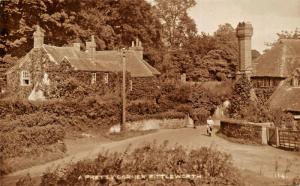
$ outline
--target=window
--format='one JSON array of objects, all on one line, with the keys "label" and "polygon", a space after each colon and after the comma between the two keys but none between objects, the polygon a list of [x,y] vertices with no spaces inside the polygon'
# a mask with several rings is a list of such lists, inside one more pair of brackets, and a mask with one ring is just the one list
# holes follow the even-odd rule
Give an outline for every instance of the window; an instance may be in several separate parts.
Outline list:
[{"label": "window", "polygon": [[105,73],[104,78],[104,83],[107,84],[108,84],[108,73]]},{"label": "window", "polygon": [[262,81],[262,87],[270,87],[271,83],[271,79],[269,78],[264,78]]},{"label": "window", "polygon": [[92,73],[91,82],[91,84],[95,84],[96,82],[96,73]]},{"label": "window", "polygon": [[26,86],[30,85],[30,73],[27,71],[21,71],[21,86]]},{"label": "window", "polygon": [[129,82],[129,90],[132,91],[133,89],[133,81],[131,79]]}]

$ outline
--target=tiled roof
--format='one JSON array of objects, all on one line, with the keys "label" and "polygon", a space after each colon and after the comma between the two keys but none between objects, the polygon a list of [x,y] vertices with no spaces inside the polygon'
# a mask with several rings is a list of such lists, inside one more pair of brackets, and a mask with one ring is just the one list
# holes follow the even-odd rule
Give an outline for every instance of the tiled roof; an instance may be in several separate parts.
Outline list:
[{"label": "tiled roof", "polygon": [[259,57],[254,61],[253,62],[253,76],[278,77],[288,77],[291,75],[295,68],[299,68],[300,66],[300,39],[282,39],[277,43],[267,52]]},{"label": "tiled roof", "polygon": [[[120,52],[115,50],[107,51],[96,51],[94,59],[90,61],[88,54],[83,51],[77,51],[72,47],[60,47],[45,45],[43,45],[44,48],[49,55],[52,60],[56,63],[60,63],[63,59],[67,59],[70,63],[76,70],[91,71],[111,71],[115,72],[122,71],[122,57]],[[156,69],[143,60],[139,59],[134,51],[129,50],[126,54],[126,71],[130,72],[132,77],[149,77],[160,74]]]},{"label": "tiled roof", "polygon": [[271,108],[287,110],[288,111],[300,111],[300,86],[298,87],[293,87],[289,85],[290,79],[288,80],[286,80],[285,84],[281,86],[278,87],[270,98],[269,103]]}]

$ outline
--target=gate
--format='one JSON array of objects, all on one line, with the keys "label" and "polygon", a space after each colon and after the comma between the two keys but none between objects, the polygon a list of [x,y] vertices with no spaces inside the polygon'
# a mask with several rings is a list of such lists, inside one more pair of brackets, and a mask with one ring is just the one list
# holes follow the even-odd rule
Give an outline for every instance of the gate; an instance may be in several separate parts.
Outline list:
[{"label": "gate", "polygon": [[272,127],[269,127],[268,130],[268,144],[272,146],[289,150],[298,151],[300,151],[300,131],[298,130],[281,129]]},{"label": "gate", "polygon": [[279,146],[282,148],[298,151],[300,150],[300,131],[284,130],[279,130]]},{"label": "gate", "polygon": [[268,144],[272,146],[277,146],[277,140],[276,136],[277,138],[276,132],[276,128],[273,127],[271,128],[272,127],[268,128]]}]

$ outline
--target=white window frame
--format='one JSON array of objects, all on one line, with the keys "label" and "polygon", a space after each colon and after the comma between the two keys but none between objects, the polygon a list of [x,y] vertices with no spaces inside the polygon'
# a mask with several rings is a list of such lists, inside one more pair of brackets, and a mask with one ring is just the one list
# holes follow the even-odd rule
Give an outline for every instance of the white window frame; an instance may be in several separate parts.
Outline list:
[{"label": "white window frame", "polygon": [[96,73],[92,73],[91,76],[91,84],[95,84],[97,80],[97,74]]},{"label": "white window frame", "polygon": [[[20,77],[21,85],[22,86],[30,86],[31,82],[31,76],[29,71],[25,70],[21,71]],[[26,83],[24,82],[28,81],[28,83]]]},{"label": "white window frame", "polygon": [[108,77],[108,73],[105,73],[104,76],[104,83],[107,84],[108,84],[109,81]]}]

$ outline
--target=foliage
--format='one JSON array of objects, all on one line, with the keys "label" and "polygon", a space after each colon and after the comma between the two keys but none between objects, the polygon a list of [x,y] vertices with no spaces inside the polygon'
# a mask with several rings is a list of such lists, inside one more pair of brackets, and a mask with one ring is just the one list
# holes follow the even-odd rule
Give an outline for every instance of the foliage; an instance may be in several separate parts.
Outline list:
[{"label": "foliage", "polygon": [[[69,1],[65,0],[50,0],[32,1],[28,0],[22,1],[13,0],[11,1],[1,1],[1,42],[0,47],[1,53],[0,57],[9,54],[20,57],[25,55],[33,46],[33,42],[32,35],[34,31],[34,27],[37,23],[45,30],[45,42],[49,44],[60,46],[77,42],[83,43],[89,39],[92,34],[95,35],[95,39],[98,49],[108,49],[121,48],[130,46],[131,42],[137,37],[143,42],[143,45],[146,49],[146,56],[151,61],[155,57],[149,57],[148,50],[153,53],[162,47],[160,31],[160,24],[158,19],[153,13],[151,5],[147,2],[143,0],[126,0],[114,1],[106,0],[102,1],[76,0]],[[150,61],[152,65],[156,62]]]},{"label": "foliage", "polygon": [[[292,128],[294,119],[292,114],[284,112],[284,111],[277,109],[278,110],[274,109],[276,110],[268,110],[267,114],[266,112],[267,119],[275,124],[275,126],[283,128]],[[299,129],[299,124],[298,127]]]},{"label": "foliage", "polygon": [[262,105],[266,103],[274,92],[275,91],[275,87],[270,87],[266,88],[255,88],[255,92],[257,99],[258,103]]},{"label": "foliage", "polygon": [[56,185],[94,185],[93,181],[84,179],[78,181],[78,176],[91,175],[115,175],[160,174],[175,174],[179,175],[184,174],[193,174],[202,175],[201,179],[176,179],[167,181],[167,180],[150,180],[144,179],[136,180],[119,180],[117,179],[112,182],[105,180],[99,180],[95,183],[106,185],[112,183],[136,185],[155,185],[159,184],[168,185],[199,185],[203,184],[222,185],[240,185],[241,181],[237,178],[238,174],[236,169],[232,165],[229,155],[210,148],[204,147],[188,151],[182,146],[177,146],[174,148],[170,148],[166,143],[159,145],[154,142],[134,149],[127,149],[122,153],[111,153],[107,152],[99,154],[95,160],[86,160],[71,165],[62,172],[59,170],[43,173],[41,185],[50,183]]},{"label": "foliage", "polygon": [[215,32],[213,36],[203,33],[197,35],[193,37],[188,38],[184,44],[180,47],[173,48],[167,52],[162,61],[162,63],[157,66],[162,73],[162,79],[175,78],[180,73],[187,73],[187,80],[194,81],[205,81],[214,80],[223,81],[227,79],[235,76],[236,69],[238,56],[238,44],[234,28],[229,24],[219,25],[219,29]]},{"label": "foliage", "polygon": [[166,46],[173,47],[178,47],[185,42],[187,38],[192,37],[197,34],[196,26],[193,20],[189,17],[188,12],[189,9],[196,5],[196,0],[155,0],[155,11],[162,24],[163,35],[164,41]]},{"label": "foliage", "polygon": [[240,120],[235,120],[237,121],[222,121],[220,132],[221,132],[221,136],[223,134],[227,137],[232,140],[235,140],[235,142],[239,142],[251,144],[261,144],[261,127],[259,126],[252,125]]},{"label": "foliage", "polygon": [[250,82],[246,76],[242,76],[236,81],[233,87],[233,91],[231,96],[230,99],[231,106],[230,104],[229,111],[230,117],[240,119],[244,117],[241,115],[241,111],[244,110],[247,112],[248,107],[252,102],[250,98],[251,98],[251,93],[250,93],[252,86]]},{"label": "foliage", "polygon": [[260,56],[261,56],[260,52],[254,49],[252,50],[251,51],[252,61],[253,61],[259,57]]},{"label": "foliage", "polygon": [[272,89],[256,89],[256,93],[257,97],[256,101],[252,101],[250,97],[251,97],[251,85],[249,81],[246,77],[242,77],[235,82],[232,95],[231,94],[230,100],[229,115],[233,118],[240,119],[253,122],[272,122],[278,127],[291,127],[293,119],[292,115],[281,110],[276,110],[270,109],[266,103],[266,101],[270,96],[274,90]]},{"label": "foliage", "polygon": [[30,174],[25,175],[27,176],[21,178],[16,182],[16,186],[30,186],[38,184],[31,178]]},{"label": "foliage", "polygon": [[136,100],[138,101],[134,101],[130,102],[128,106],[127,107],[127,111],[131,114],[141,115],[148,114],[154,114],[158,112],[159,112],[159,107],[155,102],[147,100]]},{"label": "foliage", "polygon": [[[1,7],[3,14],[1,24],[1,30],[0,59],[11,63],[6,56],[16,57],[22,57],[32,48],[33,44],[32,34],[37,23],[45,30],[45,43],[57,46],[69,45],[75,42],[83,43],[89,40],[91,35],[95,35],[97,50],[116,49],[130,46],[131,42],[137,37],[143,42],[143,47],[145,48],[144,57],[150,64],[155,66],[162,74],[163,79],[175,78],[180,73],[187,73],[187,78],[192,81],[223,80],[234,75],[237,59],[237,40],[233,27],[228,23],[219,26],[218,30],[211,36],[205,33],[197,33],[196,26],[194,22],[188,14],[188,10],[197,4],[195,0],[174,1],[168,0],[156,0],[154,6],[144,0],[122,0],[118,1],[102,0],[104,1],[74,0],[71,1],[63,0],[19,1],[15,0],[11,1],[1,1]],[[169,43],[172,47],[165,47],[164,43]],[[86,48],[82,43],[81,48]]]},{"label": "foliage", "polygon": [[293,31],[285,31],[287,30],[282,31],[279,33],[277,33],[278,38],[281,39],[299,39],[300,37],[300,33],[299,28],[297,28]]},{"label": "foliage", "polygon": [[[20,156],[29,152],[31,148],[33,149],[38,146],[44,146],[54,144],[58,142],[58,140],[63,140],[65,133],[62,126],[55,123],[47,124],[43,122],[38,121],[39,117],[34,117],[32,115],[25,117],[21,120],[16,120],[12,122],[12,126],[9,126],[10,122],[2,123],[1,126],[0,137],[1,142],[0,146],[0,150],[4,159],[17,156]],[[27,121],[27,125],[23,125],[23,120]],[[34,123],[38,123],[39,125],[34,126]]]}]

